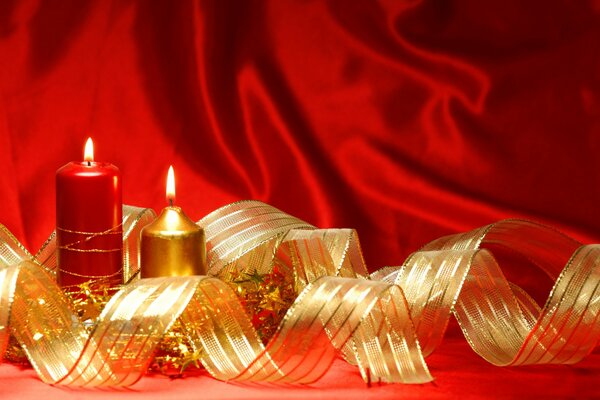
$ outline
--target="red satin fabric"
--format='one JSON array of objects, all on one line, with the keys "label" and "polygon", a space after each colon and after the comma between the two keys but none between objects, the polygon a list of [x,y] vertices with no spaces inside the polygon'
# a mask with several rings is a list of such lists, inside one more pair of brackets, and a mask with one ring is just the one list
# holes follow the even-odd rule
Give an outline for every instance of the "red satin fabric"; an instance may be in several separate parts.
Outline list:
[{"label": "red satin fabric", "polygon": [[[0,221],[32,250],[37,250],[54,227],[54,172],[68,161],[82,159],[85,138],[94,137],[96,160],[114,163],[122,170],[125,203],[162,209],[167,165],[176,167],[178,203],[195,220],[223,204],[246,198],[260,199],[321,227],[352,227],[358,230],[369,268],[400,264],[409,253],[441,235],[467,230],[507,217],[524,217],[551,224],[586,242],[600,242],[599,190],[600,116],[600,1],[435,1],[133,1],[28,0],[0,2]],[[551,282],[523,278],[543,302]],[[507,256],[505,268],[508,276],[523,276],[523,265]],[[465,370],[479,380],[477,370]],[[551,390],[539,380],[539,390]]]}]

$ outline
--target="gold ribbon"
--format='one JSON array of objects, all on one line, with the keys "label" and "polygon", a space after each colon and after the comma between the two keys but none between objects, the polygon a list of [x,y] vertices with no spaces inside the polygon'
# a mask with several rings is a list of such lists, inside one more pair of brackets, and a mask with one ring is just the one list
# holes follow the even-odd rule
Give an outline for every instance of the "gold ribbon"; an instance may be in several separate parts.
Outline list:
[{"label": "gold ribbon", "polygon": [[[386,267],[368,276],[355,230],[345,229],[318,229],[261,202],[245,201],[223,207],[198,222],[206,230],[209,276],[136,279],[139,229],[154,215],[147,210],[128,208],[124,214],[126,287],[117,292],[106,306],[90,334],[76,318],[52,276],[55,246],[52,236],[36,257],[31,256],[5,228],[0,229],[0,344],[5,346],[10,332],[17,338],[41,379],[47,383],[84,386],[123,386],[133,384],[145,373],[157,344],[178,318],[209,373],[220,380],[302,383],[314,382],[324,374],[340,351],[349,363],[357,364],[365,380],[389,382],[420,383],[432,380],[424,359],[440,343],[450,316],[454,315],[471,347],[493,365],[575,363],[594,350],[600,338],[600,245],[582,245],[551,229],[528,221],[507,220],[467,233],[438,239],[409,257],[401,267]],[[227,281],[237,273],[268,273],[275,265],[292,274],[299,295],[270,341],[264,346]],[[502,247],[522,255],[556,281],[545,306],[540,308],[524,290],[506,280],[491,251]]]}]

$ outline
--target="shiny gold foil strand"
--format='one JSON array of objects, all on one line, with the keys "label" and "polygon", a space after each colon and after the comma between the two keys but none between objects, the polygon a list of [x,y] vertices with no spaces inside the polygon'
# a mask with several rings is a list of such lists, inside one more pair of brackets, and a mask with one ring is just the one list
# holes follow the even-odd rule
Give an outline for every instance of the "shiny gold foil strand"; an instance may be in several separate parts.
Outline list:
[{"label": "shiny gold foil strand", "polygon": [[56,231],[53,231],[48,238],[33,257],[33,261],[41,266],[55,275],[58,267],[58,261],[56,249]]},{"label": "shiny gold foil strand", "polygon": [[[74,235],[78,235],[79,239],[76,239],[72,242],[59,246],[59,249],[69,251],[85,253],[105,253],[122,251],[122,243],[120,246],[109,249],[101,248],[103,249],[95,248],[81,248],[80,246],[92,240],[97,237],[113,235],[120,235],[122,238],[122,223],[111,228],[100,232],[94,232],[78,231],[57,227],[57,231],[69,233]],[[67,271],[61,271],[68,273]]]},{"label": "shiny gold foil strand", "polygon": [[[310,283],[323,276],[345,276],[366,278],[367,274],[355,231],[337,229],[319,230],[306,227],[302,229],[290,229],[282,239],[277,241],[276,260],[288,260],[293,267],[297,290],[301,290]],[[358,344],[346,340],[343,351],[347,360],[358,365],[366,379],[369,374],[369,379],[384,381],[402,381],[406,382],[417,381],[423,382],[430,378],[428,374],[423,372],[426,368],[422,366],[413,370],[403,370],[403,377],[399,378],[399,372],[393,372],[383,373],[382,371],[397,371],[394,360],[387,356],[391,354],[398,356],[397,351],[385,351],[381,348],[393,342],[387,339],[381,341],[380,346],[370,346],[371,351],[360,357],[358,351],[364,347],[362,342]],[[271,227],[275,224],[282,224],[281,229],[288,229],[287,220],[277,212],[271,213],[261,210],[259,221],[264,226],[266,222]],[[403,347],[409,354],[408,358],[404,353],[400,358],[406,360],[419,360],[423,359],[416,344],[409,348]],[[261,244],[261,239],[253,241],[249,240],[241,244],[247,249],[252,249]],[[331,326],[325,325],[325,331],[331,338],[335,337],[335,331],[330,331]],[[214,238],[209,235],[208,248],[213,248]],[[261,238],[261,226],[255,227],[254,232]],[[217,212],[229,212],[229,209],[222,209]],[[371,364],[380,366],[375,369]],[[222,214],[219,218],[228,218]],[[237,204],[242,206],[245,201]],[[412,365],[419,365],[416,361]],[[250,208],[254,209],[255,203]],[[200,221],[205,226],[205,221]],[[261,208],[269,206],[261,205]],[[332,255],[336,256],[334,261]]]},{"label": "shiny gold foil strand", "polygon": [[[583,342],[588,343],[592,343],[587,349],[585,345],[583,346],[574,346],[578,348],[582,348],[586,351],[580,351],[575,353],[576,356],[579,357],[578,354],[583,354],[590,351],[589,349],[594,347],[598,340],[597,334],[597,330],[595,330],[597,327],[598,314],[597,309],[597,292],[594,288],[594,290],[586,290],[585,292],[579,291],[577,296],[575,296],[575,303],[571,303],[576,305],[581,304],[586,304],[586,307],[583,308],[584,311],[580,313],[580,317],[577,321],[583,321],[588,324],[594,329],[588,330],[589,334],[582,336],[577,336],[578,343],[581,345]],[[578,271],[582,268],[578,267],[582,265],[597,265],[593,262],[598,259],[597,255],[592,252],[588,252],[583,259],[579,259],[575,256],[570,264],[573,271]],[[597,288],[598,282],[598,278],[596,270],[596,267],[589,267],[587,273],[584,272],[581,279],[575,281],[580,283],[580,281],[584,282],[585,287]],[[472,234],[468,240],[463,240],[461,244],[465,250],[465,243],[467,243],[466,247],[473,246],[473,245],[468,243],[475,243],[475,247],[482,243],[485,243],[485,238],[482,237],[477,239],[477,235],[482,235],[482,233],[477,233],[474,238]],[[488,263],[485,259],[485,252],[472,253],[472,257],[468,258],[471,261],[465,261],[461,262],[461,264],[465,263],[469,265],[473,264],[474,260],[481,258],[483,259],[482,264],[485,265]],[[560,293],[561,286],[557,284],[553,293],[556,293],[556,298],[561,299],[562,302],[565,298],[564,293]],[[570,271],[568,266],[563,274],[567,282],[572,282],[573,280],[571,276],[572,274],[568,272]],[[523,308],[523,301],[519,302],[517,298],[515,302],[513,309],[518,310]],[[565,345],[561,348],[567,348],[571,349],[573,348],[566,345],[569,344],[570,340],[573,336],[573,334],[566,339],[561,342]],[[502,279],[494,278],[494,276],[489,276],[489,273],[488,276],[491,280],[494,285],[498,283],[496,281],[502,281]],[[558,332],[560,330],[553,326],[543,332]],[[250,241],[244,243],[244,248],[250,247],[251,248],[256,244]],[[578,295],[582,293],[586,293],[589,297],[587,303],[584,298],[583,300],[579,300],[582,296]],[[519,222],[510,222],[516,225],[517,230],[523,225]],[[305,297],[301,295],[297,303],[299,308],[302,303],[301,299]],[[331,334],[332,330],[325,329],[324,332],[327,332],[330,339],[332,338]],[[510,321],[510,323],[515,324],[513,320],[515,318],[504,318],[505,321]],[[483,348],[485,349],[479,353],[485,356],[489,349]],[[376,363],[369,363],[370,368],[375,369]],[[485,289],[481,292],[484,293],[483,300],[490,301],[485,295]],[[283,331],[286,324],[286,322],[284,322],[279,330]],[[567,361],[571,361],[576,360],[576,357],[571,356]],[[471,272],[470,270],[465,279],[466,283],[469,279],[469,275]],[[482,336],[486,337],[486,331],[482,329]],[[305,293],[311,289],[310,284],[304,292]],[[243,228],[247,230],[252,230],[252,226]],[[491,229],[487,229],[482,231],[485,232],[483,233],[492,231]],[[494,340],[494,337],[488,333],[487,336]],[[489,317],[488,312],[484,313],[484,317]],[[542,228],[534,227],[533,231],[537,230],[535,229],[539,230]],[[415,341],[415,347],[419,348],[418,347],[418,342]],[[446,238],[444,245],[447,245],[448,241]],[[262,233],[255,237],[260,238],[260,235],[265,235]],[[558,341],[553,339],[552,343],[556,343]],[[488,271],[485,267],[481,271]],[[475,334],[479,333],[475,327]],[[402,379],[396,378],[395,382]],[[500,237],[502,237],[503,233],[499,233]],[[379,354],[382,352],[380,351],[374,353]],[[258,208],[261,208],[261,205],[257,205]],[[235,245],[229,245],[234,248],[235,248]],[[293,312],[294,307],[289,311]],[[373,326],[376,326],[376,323],[372,323]],[[525,239],[528,239],[527,235],[525,235]],[[565,331],[561,327],[560,331]],[[410,354],[419,354],[414,352],[413,352]],[[280,371],[284,369],[278,367]],[[558,244],[562,243],[559,239]],[[540,257],[544,260],[541,261],[545,261],[544,257]],[[394,275],[393,271],[390,275]],[[321,278],[325,280],[329,278]],[[477,281],[476,277],[473,281]],[[492,290],[492,293],[496,293],[496,292]],[[552,304],[551,300],[548,304]],[[485,344],[485,340],[481,342]],[[300,366],[304,365],[300,362]],[[474,271],[478,268],[473,268]],[[500,282],[500,287],[503,284]],[[285,321],[288,321],[287,316]],[[528,324],[530,322],[531,318],[530,317]],[[468,310],[467,306],[464,308]],[[336,279],[342,279],[340,278],[333,278]],[[556,320],[554,317],[551,319]],[[525,228],[524,231],[528,231]],[[301,318],[300,321],[304,321]],[[327,324],[323,325],[327,327]],[[570,353],[573,353],[572,349]],[[252,218],[251,214],[249,217]],[[547,232],[542,229],[545,233]],[[540,235],[537,236],[539,239]],[[243,250],[241,253],[244,254]],[[510,344],[511,340],[508,341]],[[354,347],[357,348],[356,344]],[[510,235],[506,236],[504,239]],[[591,259],[593,261],[588,261]],[[519,319],[517,315],[517,320]],[[357,358],[361,357],[359,355]],[[508,287],[508,284],[505,285]],[[571,296],[568,297],[571,299]],[[474,309],[477,311],[477,308]],[[469,338],[469,335],[466,336]],[[261,211],[265,211],[264,209]],[[553,257],[551,253],[552,258]],[[449,297],[452,298],[452,296]],[[372,338],[369,339],[372,340]],[[268,345],[271,346],[271,344]],[[556,360],[556,358],[553,359]]]},{"label": "shiny gold foil strand", "polygon": [[[427,245],[425,250],[412,255],[402,268],[395,271],[388,269],[385,280],[395,282],[404,288],[425,354],[429,354],[442,337],[446,320],[439,294],[454,297],[456,302],[452,309],[467,339],[475,351],[491,363],[498,365],[514,365],[538,363],[569,363],[578,361],[593,350],[600,338],[599,305],[600,301],[598,265],[600,259],[596,244],[577,248],[579,243],[555,230],[528,221],[506,220],[468,233],[442,238]],[[491,253],[475,250],[488,245],[499,245],[520,253],[551,276],[555,276],[559,264],[576,248],[575,252],[558,277],[550,296],[543,310],[520,288],[507,282]],[[453,278],[440,280],[440,275],[452,263],[456,272],[463,271]],[[449,288],[449,284],[461,282],[460,276],[464,276],[462,287]],[[464,259],[448,264],[450,260],[464,257],[470,252],[470,262]],[[451,250],[426,251],[437,247]],[[551,246],[551,251],[546,247],[548,242]]]},{"label": "shiny gold foil strand", "polygon": [[[411,376],[417,383],[431,380],[422,357],[411,358],[408,353],[415,348],[416,338],[411,328],[410,317],[400,289],[396,286],[364,280],[358,282],[352,279],[324,277],[307,286],[287,314],[278,331],[265,348],[255,335],[248,335],[249,323],[245,318],[227,318],[239,308],[238,303],[218,289],[195,298],[196,304],[187,308],[182,319],[188,328],[193,327],[194,337],[198,337],[204,349],[202,362],[213,376],[223,380],[300,383],[310,383],[319,379],[329,368],[339,349],[355,336],[360,335],[359,342],[364,343],[362,337],[374,338],[382,331],[398,333],[389,341],[385,335],[381,343],[389,357],[394,359],[394,369],[386,373],[396,382]],[[208,308],[206,303],[207,297],[216,301]],[[215,309],[228,310],[221,315],[214,313]],[[401,347],[407,337],[410,345]],[[372,363],[371,368],[376,369],[381,364]],[[397,351],[394,345],[407,351]]]},{"label": "shiny gold foil strand", "polygon": [[424,251],[413,254],[398,271],[394,279],[387,279],[388,282],[397,284],[403,288],[417,334],[425,356],[431,354],[442,340],[452,309],[461,290],[473,260],[473,251],[446,251],[432,252]]},{"label": "shiny gold foil strand", "polygon": [[118,292],[107,305],[100,316],[94,329],[90,335],[72,313],[62,292],[49,275],[31,262],[26,261],[10,268],[19,270],[15,285],[15,293],[11,316],[11,330],[21,344],[31,363],[42,380],[47,383],[80,386],[127,386],[137,381],[146,370],[155,347],[189,301],[201,277],[137,281]]},{"label": "shiny gold foil strand", "polygon": [[314,227],[273,207],[258,201],[247,200],[230,204],[211,213],[197,223],[205,229],[207,245],[207,262],[208,274],[226,280],[230,280],[232,271],[264,274],[271,270],[275,251],[284,235],[291,229],[314,229]]},{"label": "shiny gold foil strand", "polygon": [[[475,332],[464,331],[468,341],[472,335],[487,333],[492,325],[500,328],[499,336],[506,333],[505,324],[512,328],[516,325],[522,329],[513,329],[508,337],[498,340],[494,334],[490,341],[508,340],[514,343],[522,343],[524,334],[533,326],[538,308],[532,310],[530,302],[522,307],[515,297],[510,284],[506,280],[491,253],[485,250],[443,250],[439,251],[423,251],[412,254],[401,268],[382,279],[399,285],[404,289],[418,337],[425,355],[431,354],[442,340],[451,313],[456,311],[457,303],[468,301],[474,304],[476,310],[486,310],[478,314],[473,313],[468,319],[480,320],[483,314],[483,319],[490,323],[473,328]],[[492,348],[493,343],[487,347]],[[490,355],[488,361],[494,356]]]},{"label": "shiny gold foil strand", "polygon": [[[389,382],[427,382],[432,379],[418,348],[409,313],[401,289],[397,286],[373,281],[331,277],[323,277],[308,285],[288,312],[277,333],[267,346],[266,352],[254,361],[250,368],[236,379],[297,383],[310,383],[319,379],[329,368],[338,350],[342,349],[350,339],[357,344],[358,351],[364,358],[364,366]],[[387,359],[369,359],[368,354],[387,354]],[[376,352],[369,351],[374,339],[380,347]],[[393,336],[386,333],[395,332]]]},{"label": "shiny gold foil strand", "polygon": [[70,366],[76,361],[85,345],[87,338],[87,332],[76,316],[72,314],[62,290],[58,287],[51,275],[32,262],[26,261],[7,268],[16,275],[14,286],[2,289],[15,293],[11,307],[10,325],[11,332],[17,339],[32,365],[42,380],[48,383],[55,383],[63,376],[68,373]]},{"label": "shiny gold foil strand", "polygon": [[14,271],[7,269],[11,265],[16,264],[31,256],[30,254],[12,234],[6,227],[0,224],[0,362],[7,349],[10,333],[8,327],[11,307],[14,296],[14,291],[9,289],[14,287],[14,281],[16,277]]},{"label": "shiny gold foil strand", "polygon": [[[438,249],[463,251],[474,250],[481,248],[489,248],[495,251],[499,249],[515,254],[520,254],[524,259],[548,274],[554,281],[558,274],[554,272],[564,267],[571,255],[582,244],[552,228],[526,220],[508,219],[464,233],[456,234],[440,238],[424,246],[421,251]],[[524,290],[514,283],[508,282],[517,300],[525,318],[533,325],[542,311],[540,307]],[[383,277],[394,269],[384,268],[372,274],[375,279],[382,279],[391,280]]]},{"label": "shiny gold foil strand", "polygon": [[[80,386],[125,386],[135,383],[146,371],[154,349],[176,319],[181,316],[196,346],[203,349],[202,362],[215,377],[224,380],[243,380],[306,383],[314,382],[326,372],[341,347],[354,336],[372,338],[379,332],[395,332],[398,345],[388,336],[380,343],[383,348],[392,350],[398,346],[409,351],[416,341],[402,292],[397,286],[364,280],[324,277],[308,286],[288,313],[278,332],[265,348],[259,339],[232,289],[221,280],[205,277],[169,277],[138,280],[119,291],[106,306],[90,336],[71,312],[63,294],[50,275],[30,261],[7,268],[17,272],[11,316],[11,328],[41,379],[47,383]],[[403,352],[393,351],[396,368],[390,373],[393,382],[405,376],[416,378],[418,382],[431,379],[421,356],[417,364],[405,362],[413,359]],[[376,369],[381,365],[370,361],[371,368]],[[408,339],[409,346],[401,346]]]},{"label": "shiny gold foil strand", "polygon": [[555,280],[569,260],[571,255],[583,244],[550,227],[526,220],[514,219],[506,219],[493,224],[464,233],[446,236],[435,240],[424,246],[421,250],[441,250],[445,249],[462,250],[471,250],[481,248],[502,248],[521,255],[546,273],[551,279]]},{"label": "shiny gold foil strand", "polygon": [[68,374],[56,383],[77,386],[130,386],[142,377],[152,359],[154,350],[163,337],[187,305],[197,286],[205,277],[174,277],[139,280],[127,286],[116,294],[107,305],[99,317],[85,348]]},{"label": "shiny gold foil strand", "polygon": [[0,264],[0,363],[3,357],[6,352],[9,340],[10,334],[9,322],[13,299],[14,299],[14,290],[16,275],[14,270],[8,268],[7,266]]},{"label": "shiny gold foil strand", "polygon": [[139,277],[139,272],[140,268],[139,261],[139,241],[141,230],[156,218],[155,212],[151,209],[147,208],[143,208],[125,205],[123,208],[123,281],[127,283]]},{"label": "shiny gold foil strand", "polygon": [[[316,277],[324,275],[354,278],[367,278],[368,274],[356,231],[352,229],[291,229],[281,242],[295,245],[295,254],[304,257],[303,269],[305,274],[312,270],[312,276]],[[331,258],[331,263],[322,261],[326,254]],[[304,277],[305,284],[315,279]],[[307,251],[311,245],[316,247],[311,251]]]},{"label": "shiny gold foil strand", "polygon": [[[125,205],[123,207],[123,220],[122,224],[123,234],[123,268],[124,282],[129,282],[132,278],[136,277],[139,270],[139,245],[137,243],[141,229],[152,221],[156,216],[155,212],[151,209]],[[8,254],[20,250],[19,257],[11,260],[13,265],[23,260],[30,259],[41,265],[48,270],[54,273],[57,267],[56,250],[56,243],[55,232],[53,232],[34,256],[31,256],[20,244],[14,237],[9,241],[0,233],[0,246],[5,246],[9,243],[14,243],[8,246]],[[13,235],[0,224],[0,230],[11,236]],[[2,256],[2,250],[0,250],[0,263]]]},{"label": "shiny gold foil strand", "polygon": [[[411,258],[396,280],[402,287],[410,287],[420,282],[420,290],[428,294],[424,304],[423,298],[413,298],[420,293],[407,293],[408,302],[415,305],[410,311],[417,328],[418,336],[427,354],[431,353],[442,338],[450,311],[454,311],[465,336],[475,351],[494,364],[499,365],[522,344],[531,328],[523,314],[513,293],[491,253],[485,250],[463,250],[461,251],[423,252],[427,255],[418,254]],[[427,271],[436,271],[437,276],[433,277]]]},{"label": "shiny gold foil strand", "polygon": [[[430,355],[442,339],[451,311],[472,263],[473,252],[419,252],[413,258],[414,263],[424,266],[420,268],[413,268],[404,281],[395,278],[390,281],[400,284],[408,293],[408,300],[420,334],[424,341],[424,353]],[[292,231],[288,233],[281,247],[288,249],[296,276],[300,278],[300,284],[313,281],[323,274],[334,275],[341,273],[334,268],[330,255],[326,252],[318,231]],[[356,349],[361,347],[354,345],[343,349],[347,360],[358,365],[365,376],[367,367],[364,362],[365,358],[358,355]],[[372,347],[368,359],[377,360],[385,365],[381,360],[385,360],[388,353],[376,347]],[[389,376],[378,376],[376,370],[370,369],[370,377],[375,380],[390,381]],[[396,276],[405,269],[390,268],[387,272],[396,271]],[[360,254],[360,246],[356,243],[352,246]],[[416,343],[414,354],[421,356]],[[361,269],[360,257],[355,263]],[[431,253],[438,257],[430,260]],[[423,320],[430,322],[422,324]]]},{"label": "shiny gold foil strand", "polygon": [[[319,229],[260,201],[244,200],[223,207],[213,212],[198,222],[205,230],[207,239],[207,259],[209,274],[227,280],[229,270],[264,273],[272,269],[274,255],[283,240],[292,240],[291,235],[302,235],[302,231],[314,238],[321,236],[321,241],[326,249],[331,255],[335,265],[335,271],[330,271],[332,276],[368,277],[366,266],[358,242],[358,237],[355,231],[350,229]],[[319,276],[324,275],[322,270]]]},{"label": "shiny gold foil strand", "polygon": [[594,350],[600,339],[600,245],[586,245],[578,249],[560,275],[556,283],[537,323],[530,333],[526,341],[510,364],[514,365],[555,363],[566,364],[572,364],[578,362]]},{"label": "shiny gold foil strand", "polygon": [[[215,211],[199,222],[207,233],[207,241],[209,272],[225,280],[230,280],[229,271],[249,273],[265,273],[272,269],[274,262],[282,261],[278,265],[285,265],[288,260],[293,266],[297,292],[301,291],[307,284],[322,276],[369,277],[366,268],[355,230],[346,229],[329,229],[319,230],[266,204],[255,201],[241,201]],[[354,353],[347,343],[344,353],[348,361],[359,365],[363,371],[367,370],[357,360]],[[384,358],[383,353],[379,358]]]},{"label": "shiny gold foil strand", "polygon": [[[296,291],[299,292],[310,283],[318,279],[322,276],[340,276],[366,279],[367,275],[366,269],[355,231],[350,229],[325,229],[305,230],[293,229],[287,233],[277,251],[275,258],[278,265],[289,265],[293,271]],[[354,341],[350,340],[343,347],[342,352],[346,360],[352,364],[358,366],[365,380],[378,380],[377,376],[368,375],[368,365],[360,360]],[[380,353],[378,357],[372,357],[369,359],[384,359],[384,354]],[[333,337],[333,333],[328,331],[326,326],[325,330]]]},{"label": "shiny gold foil strand", "polygon": [[[91,361],[89,354],[87,357],[84,353],[77,362],[77,366],[83,365],[85,366],[84,371],[92,371],[92,376],[97,377],[102,377],[101,368],[108,364],[104,363],[102,367],[94,366],[94,362]],[[84,384],[89,384],[90,377],[82,382],[81,381],[82,377],[78,377],[75,379],[73,379],[69,377],[63,378],[60,379],[59,383],[71,384],[75,383]],[[43,335],[39,332],[31,333],[28,337],[34,338],[38,345],[36,348],[41,348],[40,343],[43,343],[43,338],[48,337],[45,335]],[[71,335],[70,340],[62,337],[61,343],[73,343],[74,341],[79,344],[79,346],[69,346],[77,348],[81,346],[81,341],[78,342],[74,340],[73,335]],[[39,373],[43,376],[46,376],[45,380],[51,382],[52,382],[53,377],[56,381],[56,376],[47,377],[47,371],[44,371],[37,367]],[[44,300],[39,302],[39,304],[53,304],[53,302]],[[112,385],[123,383],[123,381],[116,382],[112,379],[109,384]],[[50,310],[55,310],[61,306],[54,305],[50,306]],[[60,318],[53,317],[51,321],[61,321]],[[76,350],[71,350],[70,354],[75,354],[79,352]],[[33,297],[29,295],[24,295],[19,297],[28,298]],[[74,338],[81,338],[82,334],[76,334]],[[20,340],[24,343],[28,341],[20,336]],[[29,351],[30,358],[35,358],[35,356],[32,356],[33,352]],[[64,365],[62,368],[57,369],[63,372],[65,369]],[[41,322],[41,326],[48,325]],[[98,351],[94,349],[94,354],[98,353]],[[64,351],[57,351],[58,355]],[[105,384],[105,380],[100,383],[97,384]],[[25,346],[26,350],[32,347]],[[322,357],[318,357],[317,360],[322,360]],[[123,358],[119,356],[117,359],[120,360]],[[46,281],[44,286],[47,286],[48,282]],[[65,330],[58,328],[61,332]],[[34,365],[41,365],[38,363],[34,363]],[[30,305],[26,308],[31,308],[31,303]],[[114,299],[118,299],[117,295]],[[53,329],[57,329],[55,325]],[[105,337],[104,333],[101,337]],[[98,326],[102,326],[100,323]],[[88,349],[90,347],[85,347]],[[66,320],[68,321],[68,317]]]},{"label": "shiny gold foil strand", "polygon": [[274,256],[284,265],[291,266],[294,276],[295,289],[298,293],[304,289],[309,283],[314,281],[323,276],[336,276],[336,266],[330,253],[326,248],[319,231],[313,230],[290,230],[286,235]]},{"label": "shiny gold foil strand", "polygon": [[582,247],[574,255],[555,284],[550,297],[535,322],[523,314],[507,282],[503,279],[499,279],[500,271],[490,254],[486,250],[475,253],[482,259],[474,261],[453,311],[465,336],[475,351],[488,361],[496,365],[510,365],[564,363],[573,363],[579,361],[593,350],[600,337],[600,324],[598,320],[600,312],[600,294],[598,287],[600,280],[600,253],[596,245]]},{"label": "shiny gold foil strand", "polygon": [[[323,361],[321,355],[320,357],[314,358],[314,360],[319,360]],[[99,372],[98,371],[98,368],[92,368],[91,370],[96,372],[95,373]],[[71,382],[67,382],[67,381],[63,379],[63,383],[73,383]],[[346,249],[348,246],[347,242],[344,246]],[[307,379],[310,380],[314,378],[303,378],[305,380]],[[82,355],[82,359],[86,359],[86,357]],[[336,328],[329,327],[329,329],[334,329]],[[354,285],[355,284],[351,282],[350,285]],[[291,355],[286,355],[289,356],[293,356],[293,354],[289,354]],[[291,378],[287,377],[286,380],[288,380]],[[304,307],[300,307],[300,309],[304,309]],[[301,331],[301,335],[304,335],[303,331],[302,333]],[[267,356],[268,359],[271,356]],[[306,364],[304,361],[302,364]],[[112,382],[112,384],[115,384],[115,382]],[[327,363],[326,363],[323,365],[327,365]],[[89,362],[86,364],[90,364]]]},{"label": "shiny gold foil strand", "polygon": [[[533,328],[540,309],[525,291],[506,281],[490,253],[470,251],[484,245],[500,245],[522,253],[551,276],[558,270],[566,255],[575,250],[578,243],[555,230],[528,221],[508,220],[470,232],[439,240],[425,248],[446,247],[455,249],[459,253],[454,256],[459,258],[453,262],[450,253],[442,254],[440,258],[432,263],[425,263],[425,270],[436,273],[425,279],[425,286],[415,286],[416,275],[404,282],[398,281],[405,289],[419,287],[420,298],[409,302],[414,305],[421,304],[413,313],[422,320],[433,320],[437,323],[419,325],[421,331],[428,335],[424,338],[426,354],[430,354],[442,338],[450,313],[465,282],[469,288],[465,293],[479,293],[481,297],[463,296],[460,303],[463,310],[468,300],[475,298],[475,312],[470,313],[470,319],[483,318],[490,315],[495,318],[487,318],[487,323],[465,332],[467,339],[478,338],[477,343],[470,341],[475,350],[491,362],[504,366],[508,359],[515,354],[515,346],[522,345],[526,334]],[[319,269],[326,274],[331,274],[329,264],[320,250],[308,255],[301,249],[296,248],[297,258],[292,257],[293,262],[298,263],[300,259],[310,260],[301,267],[306,271],[311,271],[312,277],[305,280],[317,278]],[[503,337],[495,339],[493,325],[501,326]],[[491,305],[485,303],[490,303],[489,296],[494,300]],[[593,315],[598,315],[593,310],[588,310]],[[587,343],[593,343],[595,339],[590,339]],[[479,282],[474,287],[471,282]]]},{"label": "shiny gold foil strand", "polygon": [[25,259],[31,258],[32,256],[7,228],[0,224],[0,266],[7,266],[19,263],[20,262]]},{"label": "shiny gold foil strand", "polygon": [[[47,271],[54,275],[57,266],[56,261],[56,241],[54,231],[35,255],[30,254],[21,244],[4,226],[0,224],[0,360],[5,353],[10,333],[8,323],[14,295],[15,280],[17,275],[16,269],[8,269],[9,266],[16,265],[26,260],[31,260]],[[137,238],[141,229],[154,218],[154,211],[147,209],[125,205],[123,210],[124,246],[124,274],[126,279],[132,277],[139,269]]]}]

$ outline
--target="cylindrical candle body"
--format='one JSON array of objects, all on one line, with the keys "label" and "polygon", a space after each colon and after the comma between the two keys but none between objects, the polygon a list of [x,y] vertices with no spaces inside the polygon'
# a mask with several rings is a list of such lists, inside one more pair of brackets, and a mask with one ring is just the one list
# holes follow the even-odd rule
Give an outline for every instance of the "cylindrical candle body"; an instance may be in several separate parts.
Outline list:
[{"label": "cylindrical candle body", "polygon": [[111,164],[95,162],[71,162],[58,170],[56,174],[56,227],[59,270],[57,276],[59,284],[64,287],[76,285],[91,279],[103,277],[108,278],[111,284],[122,284],[122,265],[122,191],[120,170]]},{"label": "cylindrical candle body", "polygon": [[144,227],[141,233],[141,248],[140,255],[141,277],[144,278],[164,276],[179,276],[206,275],[206,250],[204,230],[188,218],[179,207],[166,207],[154,222]]}]

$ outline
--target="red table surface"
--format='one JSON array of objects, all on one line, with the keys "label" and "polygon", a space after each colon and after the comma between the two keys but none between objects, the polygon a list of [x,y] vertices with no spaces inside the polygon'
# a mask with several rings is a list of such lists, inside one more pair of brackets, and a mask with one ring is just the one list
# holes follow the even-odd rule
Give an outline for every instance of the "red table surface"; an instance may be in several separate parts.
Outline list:
[{"label": "red table surface", "polygon": [[[30,250],[36,250],[54,228],[54,173],[63,164],[81,158],[86,137],[94,137],[96,160],[114,163],[123,174],[123,197],[125,204],[163,208],[166,170],[173,163],[177,179],[177,203],[195,220],[223,205],[246,197],[265,201],[319,227],[356,227],[370,271],[386,265],[400,265],[410,253],[441,235],[469,230],[504,218],[523,217],[551,224],[587,243],[600,243],[600,5],[599,1],[370,1],[152,1],[0,0],[0,219]],[[451,339],[428,359],[437,384],[418,386],[392,385],[365,389],[355,369],[340,363],[316,386],[291,389],[225,384],[204,376],[172,382],[161,378],[145,378],[130,390],[82,392],[87,396],[160,397],[316,397],[414,396],[557,397],[563,395],[597,394],[599,353],[574,366],[495,368],[476,357],[463,341]],[[0,397],[81,396],[81,392],[54,388],[41,384],[30,371],[0,364]],[[508,277],[518,276],[543,305],[552,284],[516,264],[502,265]]]}]

